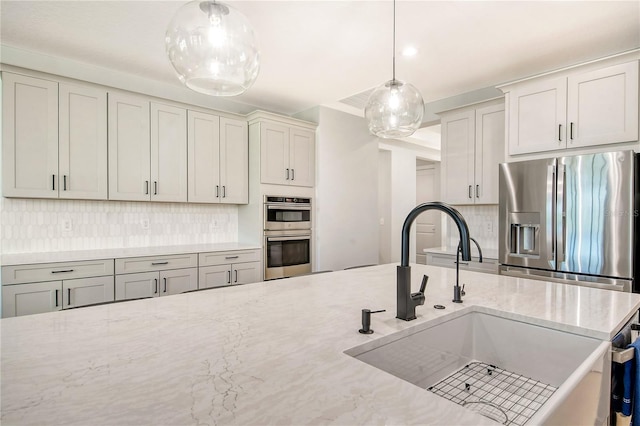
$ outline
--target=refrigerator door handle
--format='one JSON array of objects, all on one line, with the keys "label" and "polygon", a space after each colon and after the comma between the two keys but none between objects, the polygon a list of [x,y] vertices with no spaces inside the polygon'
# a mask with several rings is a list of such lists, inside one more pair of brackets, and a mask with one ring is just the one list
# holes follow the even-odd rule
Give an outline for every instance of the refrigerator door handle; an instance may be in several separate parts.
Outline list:
[{"label": "refrigerator door handle", "polygon": [[557,224],[557,237],[556,235],[557,243],[557,267],[566,260],[566,191],[566,165],[559,165],[561,168],[561,173],[558,169],[557,198],[559,200]]},{"label": "refrigerator door handle", "polygon": [[[549,260],[555,264],[556,241],[555,218],[555,213],[546,214],[546,226],[547,238],[545,239],[547,242],[547,250],[549,254]],[[547,183],[548,187],[547,190],[547,208],[553,212],[554,208],[553,209],[556,197],[556,165],[549,165],[547,171]]]}]

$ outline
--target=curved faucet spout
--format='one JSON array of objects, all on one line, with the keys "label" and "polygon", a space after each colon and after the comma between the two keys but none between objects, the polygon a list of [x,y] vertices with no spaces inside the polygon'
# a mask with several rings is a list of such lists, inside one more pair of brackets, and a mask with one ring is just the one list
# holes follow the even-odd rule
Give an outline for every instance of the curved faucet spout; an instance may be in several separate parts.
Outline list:
[{"label": "curved faucet spout", "polygon": [[470,241],[469,230],[465,220],[461,214],[454,208],[442,202],[429,202],[418,205],[408,215],[403,225],[402,232],[401,261],[401,266],[409,266],[409,244],[411,227],[416,218],[423,212],[429,210],[438,210],[443,212],[452,218],[458,229],[460,236],[460,244],[463,260],[467,261],[471,261]]},{"label": "curved faucet spout", "polygon": [[424,304],[425,298],[423,292],[411,293],[411,269],[409,265],[409,250],[410,230],[412,224],[420,213],[429,210],[438,210],[443,212],[452,218],[458,229],[460,236],[460,248],[463,260],[470,261],[471,256],[469,230],[465,220],[457,210],[446,204],[439,202],[428,202],[417,206],[410,212],[404,222],[402,230],[401,263],[397,268],[397,313],[396,318],[408,321],[415,319],[415,306]]}]

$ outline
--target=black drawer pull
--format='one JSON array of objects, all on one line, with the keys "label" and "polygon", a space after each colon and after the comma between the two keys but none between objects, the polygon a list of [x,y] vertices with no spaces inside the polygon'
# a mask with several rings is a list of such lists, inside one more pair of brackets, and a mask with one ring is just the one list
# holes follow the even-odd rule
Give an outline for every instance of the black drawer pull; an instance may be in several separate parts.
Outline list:
[{"label": "black drawer pull", "polygon": [[52,274],[61,273],[67,273],[74,272],[74,269],[70,269],[66,270],[61,270],[51,271]]},{"label": "black drawer pull", "polygon": [[237,255],[235,256],[226,256],[225,259],[236,259],[240,257]]},{"label": "black drawer pull", "polygon": [[166,261],[163,261],[165,262],[152,262],[151,266],[162,265],[166,265],[170,262]]}]

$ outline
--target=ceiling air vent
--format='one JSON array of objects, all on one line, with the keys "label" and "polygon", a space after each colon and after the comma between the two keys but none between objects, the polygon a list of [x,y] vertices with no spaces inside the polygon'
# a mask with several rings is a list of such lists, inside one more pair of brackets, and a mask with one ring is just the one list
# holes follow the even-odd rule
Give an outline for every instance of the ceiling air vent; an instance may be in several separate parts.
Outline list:
[{"label": "ceiling air vent", "polygon": [[366,104],[370,94],[376,89],[374,87],[363,92],[356,94],[344,99],[340,100],[339,102],[358,109],[363,110]]}]

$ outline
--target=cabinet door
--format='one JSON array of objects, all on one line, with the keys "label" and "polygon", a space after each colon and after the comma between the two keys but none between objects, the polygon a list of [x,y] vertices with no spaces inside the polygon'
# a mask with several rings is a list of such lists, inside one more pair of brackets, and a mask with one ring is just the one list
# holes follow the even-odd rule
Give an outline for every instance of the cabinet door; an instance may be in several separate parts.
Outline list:
[{"label": "cabinet door", "polygon": [[150,134],[149,103],[145,98],[117,93],[108,93],[108,120],[109,200],[121,200],[144,201],[150,199]]},{"label": "cabinet door", "polygon": [[2,318],[50,312],[62,309],[62,281],[53,281],[51,282],[33,283],[14,285],[8,285],[2,286]]},{"label": "cabinet door", "polygon": [[231,265],[218,265],[214,266],[200,267],[199,272],[198,288],[202,289],[218,287],[230,285],[232,280],[231,273]]},{"label": "cabinet door", "polygon": [[568,77],[567,119],[569,128],[568,132],[568,147],[588,146],[633,141],[638,140],[638,61],[635,61]]},{"label": "cabinet door", "polygon": [[160,285],[159,292],[161,296],[177,294],[198,289],[198,268],[187,268],[189,269],[184,269],[164,271],[160,272]]},{"label": "cabinet door", "polygon": [[474,204],[474,191],[474,161],[475,113],[473,110],[445,116],[441,121],[444,171],[444,180],[443,185],[445,201],[452,204]]},{"label": "cabinet door", "polygon": [[292,128],[290,134],[290,185],[313,187],[315,179],[315,134],[311,131],[303,129]]},{"label": "cabinet door", "polygon": [[107,199],[107,96],[106,91],[92,87],[78,86],[61,83],[59,89],[59,192],[60,198],[83,199]]},{"label": "cabinet door", "polygon": [[115,300],[122,300],[142,298],[155,297],[159,296],[159,272],[147,272],[143,273],[120,275],[115,276]]},{"label": "cabinet door", "polygon": [[261,269],[261,262],[251,262],[247,263],[233,264],[232,267],[232,284],[244,284],[256,282],[261,281],[262,272]]},{"label": "cabinet door", "polygon": [[3,195],[9,197],[58,198],[58,86],[55,82],[2,72],[3,88],[2,114],[3,128],[2,139]]},{"label": "cabinet door", "polygon": [[220,118],[220,183],[222,187],[222,191],[220,199],[222,203],[238,204],[248,204],[248,127],[245,121]]},{"label": "cabinet door", "polygon": [[499,163],[504,161],[504,150],[505,124],[504,105],[496,105],[483,108],[477,108],[476,113],[475,154],[475,185],[473,192],[476,204],[498,204],[498,177]]},{"label": "cabinet door", "polygon": [[508,135],[509,151],[510,155],[536,152],[557,150],[566,148],[566,78],[560,78],[523,85],[509,93],[509,126]]},{"label": "cabinet door", "polygon": [[163,104],[151,103],[151,197],[151,201],[187,202],[187,122],[185,109]]},{"label": "cabinet door", "polygon": [[114,276],[105,276],[103,277],[97,277],[80,279],[66,280],[63,281],[62,296],[62,303],[64,309],[69,308],[85,306],[114,300]]},{"label": "cabinet door", "polygon": [[188,112],[188,202],[213,203],[218,202],[220,194],[219,166],[220,162],[219,148],[220,144],[220,118],[214,115],[191,111]]},{"label": "cabinet door", "polygon": [[290,154],[289,147],[289,127],[282,125],[263,122],[260,126],[261,175],[261,182],[271,184],[289,184],[290,180],[290,171],[289,158]]}]

